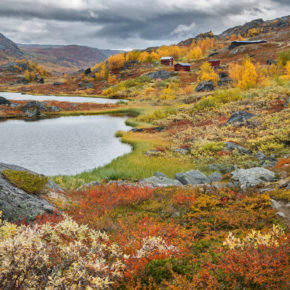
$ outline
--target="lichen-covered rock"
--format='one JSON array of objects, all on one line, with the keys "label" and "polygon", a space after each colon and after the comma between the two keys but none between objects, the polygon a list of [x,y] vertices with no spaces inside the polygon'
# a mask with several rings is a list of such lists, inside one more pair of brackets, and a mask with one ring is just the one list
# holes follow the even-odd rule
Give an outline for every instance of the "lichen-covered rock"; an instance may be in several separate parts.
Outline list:
[{"label": "lichen-covered rock", "polygon": [[242,189],[245,189],[249,187],[253,187],[257,185],[262,183],[274,181],[275,179],[275,173],[271,171],[261,167],[254,167],[256,168],[244,169],[238,169],[230,174],[232,174],[232,179],[238,183]]},{"label": "lichen-covered rock", "polygon": [[211,182],[209,178],[201,172],[198,170],[191,170],[189,171],[175,174],[175,179],[176,179],[181,183],[184,185],[193,185],[204,184],[208,184]]},{"label": "lichen-covered rock", "polygon": [[[29,194],[26,192],[9,183],[2,175],[1,172],[7,169],[32,172],[21,167],[17,166],[0,163],[0,210],[3,214],[3,219],[10,221],[19,221],[24,219],[28,221],[33,221],[37,215],[41,214],[49,214],[53,212],[55,208],[46,201],[42,199],[35,195]],[[46,186],[52,191],[62,191],[59,187],[50,180]]]}]

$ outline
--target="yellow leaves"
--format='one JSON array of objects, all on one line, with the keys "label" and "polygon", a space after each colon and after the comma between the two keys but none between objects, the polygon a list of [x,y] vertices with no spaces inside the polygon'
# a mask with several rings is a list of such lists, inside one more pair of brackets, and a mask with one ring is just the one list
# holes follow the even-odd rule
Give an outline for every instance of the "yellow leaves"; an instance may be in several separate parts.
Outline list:
[{"label": "yellow leaves", "polygon": [[213,81],[213,82],[216,86],[219,78],[218,75],[214,70],[212,66],[207,62],[204,62],[201,67],[200,70],[199,80],[204,81],[209,81],[209,80]]},{"label": "yellow leaves", "polygon": [[198,46],[197,46],[193,48],[188,52],[187,57],[188,61],[201,59],[203,57],[203,53],[201,48]]},{"label": "yellow leaves", "polygon": [[250,245],[256,248],[260,245],[269,246],[276,246],[276,248],[279,244],[279,241],[285,237],[286,236],[283,228],[279,226],[273,225],[273,227],[268,233],[264,234],[259,231],[252,230],[245,238],[241,239],[234,236],[232,232],[229,233],[226,239],[222,245],[226,246],[231,249],[238,248],[243,248],[246,246]]},{"label": "yellow leaves", "polygon": [[261,86],[265,86],[269,85],[269,80],[266,75],[268,74],[267,70],[266,70],[258,65],[253,64],[249,58],[245,58],[242,64],[242,65],[237,64],[233,63],[229,65],[229,76],[233,79],[236,86],[240,88],[247,89],[252,88],[258,85],[258,84]]},{"label": "yellow leaves", "polygon": [[118,55],[113,55],[109,57],[107,61],[108,61],[108,65],[110,70],[112,71],[117,70],[124,66],[125,62],[125,59],[124,54],[116,54]]}]

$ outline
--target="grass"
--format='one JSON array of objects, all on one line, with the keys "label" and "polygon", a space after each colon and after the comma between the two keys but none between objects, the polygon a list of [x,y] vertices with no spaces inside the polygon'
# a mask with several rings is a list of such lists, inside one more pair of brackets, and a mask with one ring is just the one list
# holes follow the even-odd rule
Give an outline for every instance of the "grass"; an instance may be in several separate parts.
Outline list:
[{"label": "grass", "polygon": [[7,170],[2,171],[2,175],[12,184],[28,193],[34,194],[36,195],[41,194],[45,192],[47,181],[48,183],[48,178],[44,176],[30,173],[25,171],[20,171],[7,169]]},{"label": "grass", "polygon": [[[154,136],[145,137],[141,134],[128,132],[122,137],[122,142],[130,144],[133,149],[131,153],[124,155],[113,160],[110,164],[100,167],[88,172],[84,172],[74,176],[64,176],[52,177],[52,179],[63,187],[71,189],[74,189],[84,184],[94,181],[101,181],[105,179],[112,180],[124,179],[132,181],[152,176],[156,171],[160,171],[169,176],[169,177],[173,177],[175,173],[188,170],[193,169],[193,164],[188,160],[184,160],[177,156],[175,157],[168,158],[168,156],[146,156],[145,153],[148,150],[154,149],[158,146],[162,146],[166,144],[165,141]],[[120,132],[118,132],[118,133],[120,137]]]}]

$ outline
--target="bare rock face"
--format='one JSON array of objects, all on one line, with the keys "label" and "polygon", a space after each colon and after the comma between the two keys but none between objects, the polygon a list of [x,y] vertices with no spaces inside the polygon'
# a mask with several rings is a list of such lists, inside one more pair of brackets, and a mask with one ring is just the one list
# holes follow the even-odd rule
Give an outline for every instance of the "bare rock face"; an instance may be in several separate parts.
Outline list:
[{"label": "bare rock face", "polygon": [[267,182],[271,182],[275,180],[275,173],[271,171],[261,167],[254,167],[256,168],[244,169],[238,169],[230,174],[232,174],[232,179],[238,183],[242,189],[245,189],[249,187],[253,187],[260,184]]},{"label": "bare rock face", "polygon": [[[0,211],[2,211],[2,215],[4,220],[13,221],[19,221],[24,219],[29,222],[29,221],[33,221],[38,214],[51,214],[56,209],[52,206],[46,200],[42,199],[35,195],[29,194],[26,192],[9,183],[2,175],[1,172],[7,169],[32,172],[21,167],[17,166],[0,163]],[[61,190],[58,186],[51,181],[49,181],[47,185],[49,189],[54,191]]]}]

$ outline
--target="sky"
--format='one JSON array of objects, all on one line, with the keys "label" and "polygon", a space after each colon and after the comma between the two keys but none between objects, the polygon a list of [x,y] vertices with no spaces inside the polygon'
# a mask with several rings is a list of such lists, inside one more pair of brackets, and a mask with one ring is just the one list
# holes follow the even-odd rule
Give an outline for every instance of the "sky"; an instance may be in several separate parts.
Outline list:
[{"label": "sky", "polygon": [[272,19],[290,14],[290,0],[152,0],[0,0],[0,32],[13,41],[18,43],[35,44],[68,45],[72,44],[83,45],[100,48],[129,50],[136,48],[144,48],[166,44],[172,44],[211,30],[217,34],[233,26],[243,24],[248,21],[259,18],[266,20]]}]

